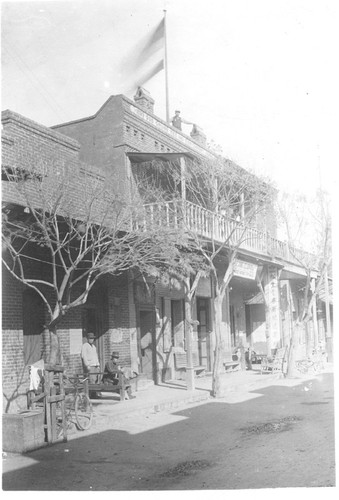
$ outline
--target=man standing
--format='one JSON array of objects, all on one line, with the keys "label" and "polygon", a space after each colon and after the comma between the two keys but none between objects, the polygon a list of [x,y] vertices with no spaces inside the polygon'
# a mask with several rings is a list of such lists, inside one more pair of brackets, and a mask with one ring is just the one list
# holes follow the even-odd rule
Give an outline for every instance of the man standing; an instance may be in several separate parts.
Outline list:
[{"label": "man standing", "polygon": [[[94,341],[95,337],[94,333],[87,333],[87,342],[84,343],[82,347],[81,354],[83,364],[84,372],[89,374],[89,383],[94,384],[99,382],[99,376],[96,374],[100,372],[99,361],[96,346],[95,348]],[[101,393],[95,393],[97,397],[101,397]]]},{"label": "man standing", "polygon": [[173,127],[178,128],[176,129],[182,130],[182,123],[190,125],[194,125],[192,123],[187,121],[180,117],[180,111],[178,110],[175,111],[175,115],[172,119],[172,123]]}]

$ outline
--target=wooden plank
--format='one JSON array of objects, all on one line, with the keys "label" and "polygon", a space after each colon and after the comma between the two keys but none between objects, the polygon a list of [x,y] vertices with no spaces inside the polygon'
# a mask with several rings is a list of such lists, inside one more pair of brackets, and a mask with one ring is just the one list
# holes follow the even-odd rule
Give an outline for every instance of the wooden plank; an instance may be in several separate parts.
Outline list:
[{"label": "wooden plank", "polygon": [[[51,410],[50,405],[47,401],[47,396],[44,401],[45,403],[46,427],[47,425],[47,441],[48,443],[52,443],[52,439],[51,418]],[[45,390],[48,395],[50,394],[50,372],[46,371],[45,382]]]},{"label": "wooden plank", "polygon": [[60,396],[62,396],[62,399],[60,404],[61,408],[62,423],[63,433],[63,442],[67,442],[67,426],[66,409],[65,394],[63,377],[63,373],[59,372],[59,378]]},{"label": "wooden plank", "polygon": [[[55,403],[63,401],[65,398],[64,394],[54,394],[51,396],[47,396],[47,402],[51,403]],[[53,393],[55,389],[56,388],[53,388]]]}]

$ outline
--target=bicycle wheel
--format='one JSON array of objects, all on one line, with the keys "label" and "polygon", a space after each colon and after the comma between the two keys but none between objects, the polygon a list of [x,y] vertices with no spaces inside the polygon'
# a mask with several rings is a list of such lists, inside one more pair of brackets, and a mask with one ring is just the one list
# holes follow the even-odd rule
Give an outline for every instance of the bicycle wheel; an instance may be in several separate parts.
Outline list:
[{"label": "bicycle wheel", "polygon": [[65,404],[64,418],[66,419],[65,432],[64,429],[63,420],[61,407],[61,403],[59,402],[57,403],[56,404],[55,419],[56,431],[55,429],[57,439],[60,439],[62,437],[65,441],[67,438],[67,431],[71,430],[72,426],[72,420],[71,411],[69,407]]},{"label": "bicycle wheel", "polygon": [[75,415],[77,427],[81,430],[85,430],[89,429],[92,423],[93,415],[93,411],[91,402],[87,395],[82,393],[76,395],[75,404]]}]

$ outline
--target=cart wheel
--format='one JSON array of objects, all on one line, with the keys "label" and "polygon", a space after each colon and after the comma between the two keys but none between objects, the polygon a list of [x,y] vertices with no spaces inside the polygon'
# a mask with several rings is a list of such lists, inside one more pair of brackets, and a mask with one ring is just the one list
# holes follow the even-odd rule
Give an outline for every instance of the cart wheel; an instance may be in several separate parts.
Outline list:
[{"label": "cart wheel", "polygon": [[83,393],[79,393],[81,394],[77,394],[75,402],[75,410],[76,424],[80,430],[85,430],[89,429],[92,423],[93,417],[93,412],[92,405],[88,396]]}]

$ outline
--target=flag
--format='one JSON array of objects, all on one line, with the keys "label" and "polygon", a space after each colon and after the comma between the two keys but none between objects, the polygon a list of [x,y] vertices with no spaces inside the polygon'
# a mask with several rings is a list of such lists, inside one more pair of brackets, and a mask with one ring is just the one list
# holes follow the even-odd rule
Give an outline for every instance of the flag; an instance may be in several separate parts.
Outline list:
[{"label": "flag", "polygon": [[138,45],[141,49],[136,47],[124,63],[124,70],[125,76],[129,81],[132,77],[134,87],[143,85],[164,68],[165,27],[165,22],[163,18],[160,22],[146,38]]},{"label": "flag", "polygon": [[152,67],[146,72],[141,75],[140,79],[137,80],[137,85],[138,87],[143,85],[163,69],[164,69],[164,60],[162,59]]},{"label": "flag", "polygon": [[141,51],[139,57],[141,63],[145,62],[155,53],[159,50],[164,49],[165,32],[165,28],[164,19],[159,23],[159,24],[154,30]]}]

